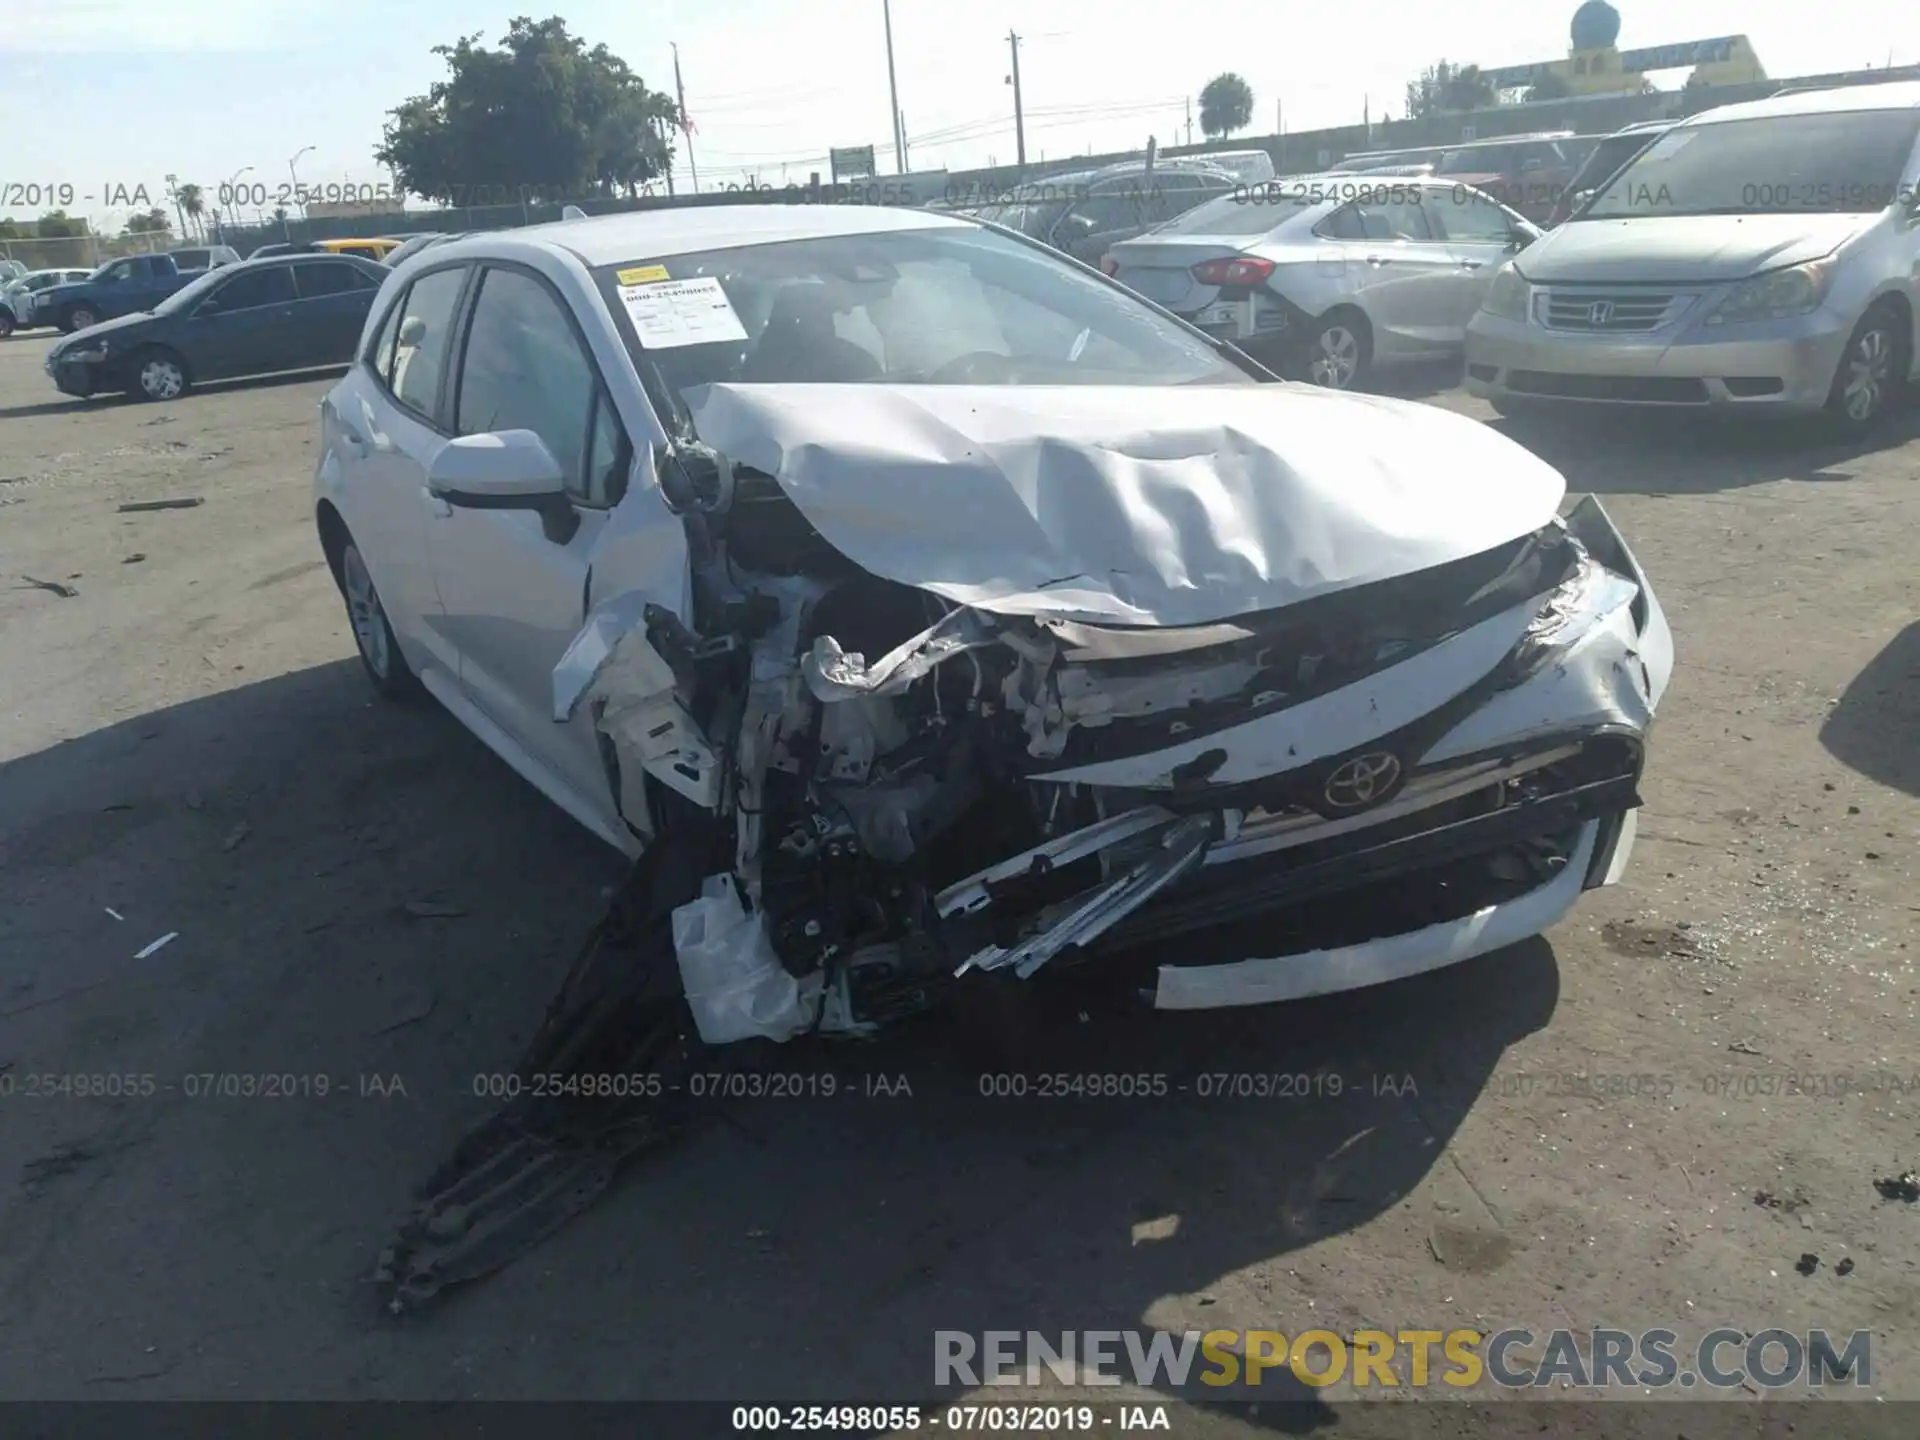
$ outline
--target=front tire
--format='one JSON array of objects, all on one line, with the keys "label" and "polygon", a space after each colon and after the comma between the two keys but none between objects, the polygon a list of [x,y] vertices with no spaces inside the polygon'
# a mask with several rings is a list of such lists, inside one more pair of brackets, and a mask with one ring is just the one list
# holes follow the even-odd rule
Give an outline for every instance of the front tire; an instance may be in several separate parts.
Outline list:
[{"label": "front tire", "polygon": [[1351,309],[1335,309],[1319,321],[1308,344],[1305,360],[1305,376],[1309,383],[1335,390],[1352,390],[1366,375],[1371,363],[1371,333],[1364,318]]},{"label": "front tire", "polygon": [[1835,375],[1826,408],[1829,418],[1844,434],[1861,437],[1876,428],[1896,406],[1908,379],[1910,327],[1898,304],[1879,303],[1868,310],[1850,336]]},{"label": "front tire", "polygon": [[16,327],[16,322],[11,310],[5,307],[0,307],[0,340],[10,337]]},{"label": "front tire", "polygon": [[373,686],[384,699],[407,700],[419,692],[420,685],[401,652],[363,558],[356,545],[349,541],[340,554],[339,581],[360,660]]},{"label": "front tire", "polygon": [[134,363],[135,384],[132,391],[137,397],[151,401],[168,401],[181,397],[191,384],[184,363],[179,355],[163,347],[153,347],[137,354]]}]

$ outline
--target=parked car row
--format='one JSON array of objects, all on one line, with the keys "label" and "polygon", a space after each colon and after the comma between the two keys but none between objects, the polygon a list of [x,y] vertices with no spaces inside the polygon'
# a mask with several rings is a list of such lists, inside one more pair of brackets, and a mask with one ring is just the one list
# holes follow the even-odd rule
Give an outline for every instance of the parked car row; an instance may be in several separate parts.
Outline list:
[{"label": "parked car row", "polygon": [[0,338],[9,335],[16,329],[30,328],[43,322],[36,319],[36,306],[40,297],[51,288],[85,280],[92,272],[86,269],[70,268],[53,268],[29,272],[0,283]]},{"label": "parked car row", "polygon": [[151,400],[174,400],[196,382],[338,364],[349,358],[368,310],[389,270],[359,256],[305,255],[243,261],[201,273],[152,304],[149,310],[89,325],[55,344],[43,364],[61,392],[78,397],[123,391]]}]

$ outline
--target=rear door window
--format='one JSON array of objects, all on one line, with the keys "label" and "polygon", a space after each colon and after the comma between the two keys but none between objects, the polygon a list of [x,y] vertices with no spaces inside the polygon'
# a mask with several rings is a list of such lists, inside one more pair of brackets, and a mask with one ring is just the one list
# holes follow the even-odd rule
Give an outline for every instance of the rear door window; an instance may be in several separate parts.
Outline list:
[{"label": "rear door window", "polygon": [[218,313],[224,314],[293,302],[297,297],[289,265],[272,265],[237,275],[214,291],[208,299],[216,304]]},{"label": "rear door window", "polygon": [[293,267],[300,298],[311,299],[346,293],[366,288],[365,279],[356,266],[340,261],[311,261]]}]

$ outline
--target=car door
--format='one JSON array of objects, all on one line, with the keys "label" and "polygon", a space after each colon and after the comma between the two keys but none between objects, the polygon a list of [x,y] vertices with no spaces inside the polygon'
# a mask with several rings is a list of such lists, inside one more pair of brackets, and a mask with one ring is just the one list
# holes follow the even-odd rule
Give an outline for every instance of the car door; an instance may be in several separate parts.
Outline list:
[{"label": "car door", "polygon": [[298,299],[289,264],[281,261],[238,272],[200,301],[182,333],[189,366],[197,379],[250,375],[292,367],[285,358],[288,336]]},{"label": "car door", "polygon": [[565,539],[550,534],[540,515],[527,511],[452,507],[428,521],[428,550],[448,632],[459,655],[461,686],[468,699],[612,833],[622,832],[592,717],[584,706],[565,724],[552,720],[553,670],[585,622],[589,566],[611,508],[621,496],[632,455],[595,361],[568,305],[551,285],[531,269],[489,261],[468,303],[452,389],[455,433],[463,435],[525,429],[540,435],[562,467],[580,524]]},{"label": "car door", "polygon": [[299,349],[306,357],[300,364],[323,365],[343,363],[352,357],[377,287],[370,276],[347,260],[313,258],[297,261],[292,269],[299,298],[288,338],[289,349]]},{"label": "car door", "polygon": [[1449,323],[1454,333],[1453,343],[1464,345],[1465,329],[1480,304],[1495,271],[1517,249],[1520,238],[1530,232],[1524,218],[1481,193],[1462,187],[1435,188],[1428,193],[1431,212],[1446,232],[1447,247],[1455,263],[1455,282],[1449,292]]},{"label": "car door", "polygon": [[1387,360],[1436,354],[1457,343],[1450,320],[1451,292],[1456,280],[1456,265],[1428,201],[1419,186],[1383,183],[1361,187],[1364,193],[1323,220],[1315,234],[1334,245],[1343,257],[1343,287],[1348,298],[1366,315],[1371,327],[1374,359]]},{"label": "car door", "polygon": [[449,374],[457,318],[473,267],[457,264],[425,272],[391,301],[368,348],[323,404],[323,433],[333,437],[334,460],[340,470],[347,524],[362,552],[397,637],[409,655],[438,667],[452,687],[458,685],[459,657],[447,628],[428,550],[428,530],[449,508],[428,493],[427,476],[432,460],[453,432]]}]

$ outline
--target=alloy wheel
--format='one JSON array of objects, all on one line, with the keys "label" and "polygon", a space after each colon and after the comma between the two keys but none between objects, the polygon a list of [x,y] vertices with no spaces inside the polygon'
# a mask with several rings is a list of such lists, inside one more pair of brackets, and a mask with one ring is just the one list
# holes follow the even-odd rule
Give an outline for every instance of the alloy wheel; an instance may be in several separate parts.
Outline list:
[{"label": "alloy wheel", "polygon": [[1320,331],[1315,340],[1309,371],[1313,383],[1327,388],[1346,389],[1352,384],[1358,369],[1360,348],[1357,336],[1345,325],[1333,324]]},{"label": "alloy wheel", "polygon": [[1873,419],[1885,405],[1892,381],[1893,340],[1885,325],[1876,323],[1856,336],[1846,355],[1841,398],[1843,411],[1850,420],[1860,423]]},{"label": "alloy wheel", "polygon": [[381,680],[389,678],[392,658],[389,646],[389,629],[377,594],[358,549],[350,546],[343,556],[342,579],[348,612],[358,648],[369,669]]}]

